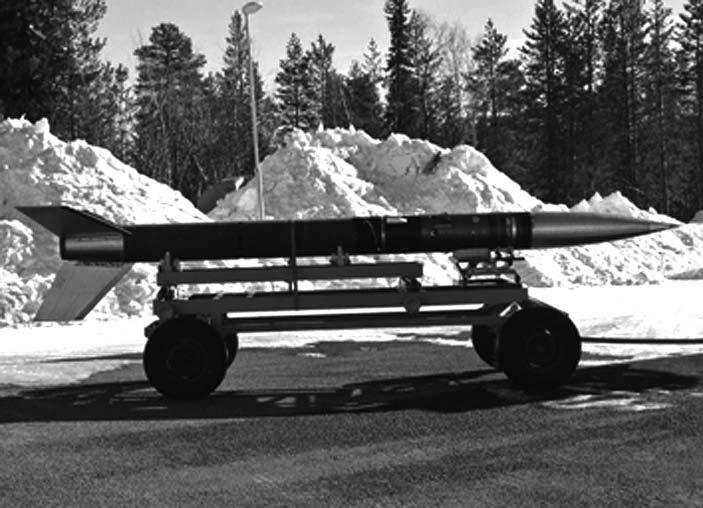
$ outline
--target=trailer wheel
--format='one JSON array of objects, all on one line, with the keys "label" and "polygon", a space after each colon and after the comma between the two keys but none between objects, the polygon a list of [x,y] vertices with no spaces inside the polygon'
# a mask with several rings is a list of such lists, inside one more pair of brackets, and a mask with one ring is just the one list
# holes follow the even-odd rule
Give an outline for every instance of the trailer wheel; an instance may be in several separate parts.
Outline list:
[{"label": "trailer wheel", "polygon": [[498,353],[499,365],[511,381],[528,390],[544,390],[556,388],[566,382],[571,376],[579,363],[581,352],[581,339],[577,329],[567,315],[551,307],[533,307],[523,309],[509,318],[501,332]]},{"label": "trailer wheel", "polygon": [[472,325],[472,344],[477,356],[487,364],[495,368],[498,364],[497,355],[498,340],[495,328],[483,325]]},{"label": "trailer wheel", "polygon": [[238,339],[238,334],[234,333],[225,337],[224,340],[227,352],[227,367],[231,366],[235,359],[238,351],[239,344]]},{"label": "trailer wheel", "polygon": [[190,318],[177,318],[161,325],[153,332],[146,345],[143,357],[143,364],[146,375],[151,385],[166,397],[174,399],[200,399],[207,396],[218,387],[225,375],[228,363],[228,351],[223,340],[213,328],[204,322]]}]

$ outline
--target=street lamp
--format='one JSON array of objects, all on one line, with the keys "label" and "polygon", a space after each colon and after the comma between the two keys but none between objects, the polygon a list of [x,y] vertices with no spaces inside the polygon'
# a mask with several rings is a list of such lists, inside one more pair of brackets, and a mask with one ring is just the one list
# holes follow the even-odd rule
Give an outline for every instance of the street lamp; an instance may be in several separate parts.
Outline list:
[{"label": "street lamp", "polygon": [[263,182],[263,178],[259,163],[258,130],[258,126],[256,110],[255,83],[254,82],[254,68],[252,56],[252,42],[250,24],[250,16],[260,10],[263,6],[261,2],[251,1],[243,6],[241,10],[245,17],[249,63],[250,89],[250,98],[252,121],[252,129],[255,169],[257,176],[257,193],[259,209],[259,219],[263,221],[264,217]]}]

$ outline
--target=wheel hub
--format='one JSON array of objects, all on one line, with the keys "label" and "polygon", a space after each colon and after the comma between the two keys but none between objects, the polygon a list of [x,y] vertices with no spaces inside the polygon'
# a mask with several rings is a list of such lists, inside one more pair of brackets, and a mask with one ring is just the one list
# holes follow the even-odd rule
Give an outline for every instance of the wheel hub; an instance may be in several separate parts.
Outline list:
[{"label": "wheel hub", "polygon": [[527,357],[529,366],[535,368],[544,368],[558,360],[558,349],[554,335],[548,330],[543,330],[528,337],[526,341]]},{"label": "wheel hub", "polygon": [[206,353],[202,346],[193,340],[182,340],[170,350],[166,359],[166,367],[172,374],[185,381],[189,381],[197,378],[201,373],[206,362]]}]

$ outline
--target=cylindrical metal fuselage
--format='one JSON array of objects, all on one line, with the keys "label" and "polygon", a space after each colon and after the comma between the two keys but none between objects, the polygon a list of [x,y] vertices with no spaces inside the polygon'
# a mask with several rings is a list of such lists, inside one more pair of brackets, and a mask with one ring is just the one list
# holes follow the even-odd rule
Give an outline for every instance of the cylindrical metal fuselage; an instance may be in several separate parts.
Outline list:
[{"label": "cylindrical metal fuselage", "polygon": [[470,248],[529,248],[532,240],[532,221],[529,213],[497,213],[493,214],[439,215],[396,217],[375,217],[317,220],[236,222],[120,226],[129,234],[111,233],[86,235],[82,234],[69,235],[61,239],[61,254],[64,259],[95,261],[152,262],[162,259],[167,251],[172,257],[184,260],[305,256],[328,256],[340,251],[350,255],[431,252],[446,252]]},{"label": "cylindrical metal fuselage", "polygon": [[327,256],[340,252],[350,255],[449,252],[466,249],[522,249],[567,246],[616,240],[667,229],[674,225],[644,221],[632,218],[580,213],[514,213],[452,214],[394,217],[363,217],[319,220],[266,221],[136,225],[121,225],[115,230],[108,229],[87,233],[77,228],[60,238],[61,254],[64,259],[88,261],[151,262],[159,261],[168,253],[174,258],[185,260],[282,257]]}]

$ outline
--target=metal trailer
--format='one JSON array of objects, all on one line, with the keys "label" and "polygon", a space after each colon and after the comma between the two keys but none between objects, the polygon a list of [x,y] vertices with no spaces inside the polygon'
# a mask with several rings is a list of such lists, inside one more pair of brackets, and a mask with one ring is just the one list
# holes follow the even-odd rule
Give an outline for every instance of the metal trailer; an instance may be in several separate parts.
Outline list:
[{"label": "metal trailer", "polygon": [[[567,381],[577,367],[581,352],[581,340],[575,325],[564,312],[531,298],[512,266],[516,259],[511,251],[473,249],[453,253],[459,277],[454,285],[425,287],[420,283],[424,266],[418,262],[353,263],[340,251],[325,265],[301,264],[294,254],[286,265],[245,268],[184,268],[167,254],[160,264],[157,282],[160,288],[153,305],[157,320],[144,330],[148,338],[143,357],[144,369],[149,382],[166,397],[177,399],[202,399],[218,387],[237,354],[239,333],[255,332],[461,325],[472,326],[472,340],[476,353],[488,364],[504,372],[514,383],[527,390],[555,388]],[[194,293],[179,298],[179,285],[268,282],[287,283],[285,289],[242,293]],[[397,279],[397,286],[354,289],[299,290],[299,281],[379,279]]]}]

